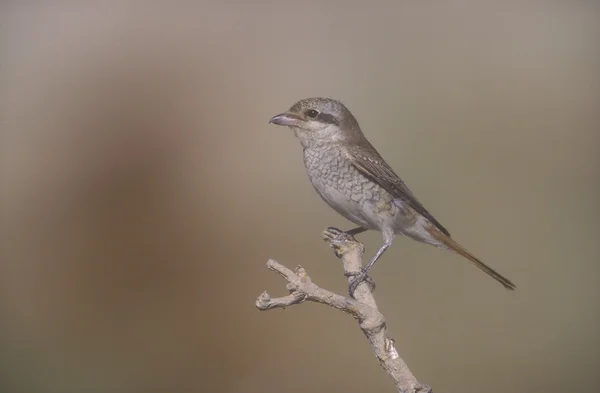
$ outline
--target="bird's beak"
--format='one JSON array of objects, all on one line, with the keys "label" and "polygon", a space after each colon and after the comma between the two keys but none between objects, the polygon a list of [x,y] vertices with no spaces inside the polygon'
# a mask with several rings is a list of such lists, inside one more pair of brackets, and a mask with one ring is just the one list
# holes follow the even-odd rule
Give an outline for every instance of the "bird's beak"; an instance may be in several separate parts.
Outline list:
[{"label": "bird's beak", "polygon": [[269,120],[269,124],[270,123],[283,126],[292,126],[297,125],[300,120],[301,120],[300,117],[292,113],[287,112],[276,115]]}]

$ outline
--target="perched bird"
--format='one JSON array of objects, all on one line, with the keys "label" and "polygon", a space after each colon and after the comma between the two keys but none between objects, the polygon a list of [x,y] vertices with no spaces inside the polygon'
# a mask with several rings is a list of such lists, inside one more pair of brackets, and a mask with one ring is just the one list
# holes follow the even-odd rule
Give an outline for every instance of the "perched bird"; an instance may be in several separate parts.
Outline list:
[{"label": "perched bird", "polygon": [[466,258],[509,290],[517,288],[512,282],[485,264],[452,239],[449,232],[430,214],[366,138],[353,114],[339,101],[327,98],[308,98],[295,103],[288,111],[272,117],[269,123],[290,127],[302,145],[304,162],[310,181],[321,198],[340,214],[360,227],[346,232],[353,235],[369,230],[377,230],[382,233],[384,243],[367,265],[350,283],[350,293],[352,296],[358,284],[366,279],[368,272],[393,242],[396,235],[404,235],[418,241],[451,251]]}]

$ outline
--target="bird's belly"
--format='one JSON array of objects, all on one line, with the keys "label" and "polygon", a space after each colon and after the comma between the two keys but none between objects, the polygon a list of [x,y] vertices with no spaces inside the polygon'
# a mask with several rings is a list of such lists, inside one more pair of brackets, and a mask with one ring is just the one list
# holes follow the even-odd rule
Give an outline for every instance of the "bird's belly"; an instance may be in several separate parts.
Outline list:
[{"label": "bird's belly", "polygon": [[326,184],[317,184],[313,183],[316,191],[327,204],[331,206],[334,210],[347,219],[358,225],[371,229],[375,229],[366,218],[365,216],[363,207],[358,203],[346,197],[343,192],[336,188]]},{"label": "bird's belly", "polygon": [[396,231],[403,214],[401,207],[394,203],[393,196],[377,184],[364,176],[354,167],[345,161],[338,150],[334,149],[325,151],[320,151],[305,149],[304,153],[305,165],[311,182],[317,192],[323,200],[342,216],[362,227],[382,231]]},{"label": "bird's belly", "polygon": [[395,229],[402,225],[403,220],[403,215],[401,209],[394,203],[391,195],[384,190],[376,186],[358,188],[346,187],[336,187],[338,184],[321,179],[310,179],[321,198],[325,201],[338,213],[356,224],[368,229],[383,231],[388,230],[396,231]]}]

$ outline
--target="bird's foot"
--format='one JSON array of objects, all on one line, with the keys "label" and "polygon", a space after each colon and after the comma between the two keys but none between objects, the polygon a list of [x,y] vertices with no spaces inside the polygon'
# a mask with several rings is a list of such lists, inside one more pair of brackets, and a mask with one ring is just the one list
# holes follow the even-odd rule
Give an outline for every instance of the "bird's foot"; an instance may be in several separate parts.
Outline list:
[{"label": "bird's foot", "polygon": [[[353,230],[346,232],[334,227],[328,227],[323,233],[323,239],[329,242],[335,253],[338,258],[341,258],[343,254],[349,250],[348,246],[355,245],[361,247],[361,255],[364,249],[362,244],[358,243],[352,234],[361,232],[363,230]],[[375,282],[367,275],[367,270],[363,268],[359,271],[345,273],[345,277],[354,277],[350,282],[350,289],[349,287],[350,296],[353,297],[354,292],[360,283],[366,281],[373,292],[375,288]]]},{"label": "bird's foot", "polygon": [[334,250],[335,254],[340,259],[346,248],[345,246],[351,242],[356,242],[353,236],[337,228],[330,227],[323,231],[323,240],[328,241],[330,246]]},{"label": "bird's foot", "polygon": [[327,241],[343,242],[344,241],[355,241],[354,237],[350,233],[346,232],[334,227],[328,227],[323,233],[323,239]]},{"label": "bird's foot", "polygon": [[345,273],[345,276],[350,277],[355,277],[350,281],[349,288],[349,292],[350,296],[354,298],[354,293],[360,283],[364,281],[369,285],[371,293],[375,290],[376,285],[373,279],[368,275],[368,271],[364,268],[357,272],[349,272]]}]

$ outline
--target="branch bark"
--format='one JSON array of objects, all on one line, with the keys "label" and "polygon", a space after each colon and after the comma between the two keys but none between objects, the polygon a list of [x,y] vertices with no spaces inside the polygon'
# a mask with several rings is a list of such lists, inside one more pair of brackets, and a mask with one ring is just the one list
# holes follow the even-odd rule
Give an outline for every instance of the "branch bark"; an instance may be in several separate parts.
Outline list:
[{"label": "branch bark", "polygon": [[[379,311],[372,293],[373,289],[369,283],[365,281],[359,284],[354,294],[354,299],[337,294],[322,288],[312,282],[305,270],[300,265],[293,271],[271,259],[266,263],[269,269],[281,275],[288,283],[286,287],[290,293],[287,297],[272,298],[265,290],[257,299],[256,306],[259,310],[263,311],[275,308],[282,308],[309,301],[324,304],[352,315],[359,323],[361,329],[368,340],[381,366],[392,379],[398,391],[404,393],[422,392],[429,393],[433,392],[429,386],[419,383],[395,348],[394,340],[388,337],[386,323],[383,314]],[[362,267],[362,258],[364,251],[364,246],[355,240],[353,236],[333,228],[324,231],[324,238],[334,250],[337,257],[342,260],[345,273],[349,276],[360,271]]]}]

